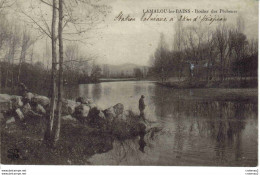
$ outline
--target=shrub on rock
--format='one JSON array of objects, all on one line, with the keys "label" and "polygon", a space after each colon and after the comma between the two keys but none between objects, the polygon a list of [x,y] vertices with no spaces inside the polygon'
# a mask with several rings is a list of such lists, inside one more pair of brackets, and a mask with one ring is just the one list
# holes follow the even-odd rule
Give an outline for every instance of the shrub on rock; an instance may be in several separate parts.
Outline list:
[{"label": "shrub on rock", "polygon": [[98,129],[103,129],[107,128],[107,120],[105,115],[101,109],[97,107],[95,107],[91,109],[89,113],[87,122],[91,127],[100,128]]}]

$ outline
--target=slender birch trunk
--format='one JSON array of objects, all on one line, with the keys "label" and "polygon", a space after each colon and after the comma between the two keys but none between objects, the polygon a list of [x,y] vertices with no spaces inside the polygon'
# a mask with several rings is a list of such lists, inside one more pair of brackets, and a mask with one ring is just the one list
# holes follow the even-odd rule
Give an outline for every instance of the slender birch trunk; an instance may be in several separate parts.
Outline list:
[{"label": "slender birch trunk", "polygon": [[57,63],[56,44],[56,21],[57,16],[56,13],[56,7],[57,5],[56,0],[53,0],[53,7],[52,26],[51,32],[52,46],[52,63],[51,82],[51,93],[50,91],[51,98],[50,107],[50,111],[49,115],[47,119],[47,126],[44,139],[47,145],[49,145],[49,146],[53,144],[52,142],[53,124],[55,116],[56,100],[56,81]]},{"label": "slender birch trunk", "polygon": [[63,91],[63,41],[62,37],[63,27],[63,0],[59,0],[59,19],[58,30],[59,48],[59,68],[58,87],[58,99],[57,110],[57,114],[54,120],[54,125],[53,130],[54,128],[53,137],[54,145],[56,144],[59,139],[60,134],[61,116],[62,109]]}]

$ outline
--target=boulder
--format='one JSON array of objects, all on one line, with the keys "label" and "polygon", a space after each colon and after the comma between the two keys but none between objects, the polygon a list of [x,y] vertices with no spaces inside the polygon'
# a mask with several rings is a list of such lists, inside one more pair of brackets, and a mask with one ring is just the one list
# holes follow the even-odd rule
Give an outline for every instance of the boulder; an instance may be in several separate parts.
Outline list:
[{"label": "boulder", "polygon": [[24,97],[25,98],[27,98],[30,102],[34,96],[34,94],[30,92],[27,92]]},{"label": "boulder", "polygon": [[106,119],[106,118],[101,108],[97,107],[93,107],[95,108],[90,109],[89,116],[87,117],[91,118],[95,118]]},{"label": "boulder", "polygon": [[80,104],[79,106],[75,107],[75,111],[73,115],[74,116],[77,118],[87,118],[90,111],[90,107],[84,104]]},{"label": "boulder", "polygon": [[78,121],[70,115],[64,115],[66,116],[62,116],[61,119],[68,121]]},{"label": "boulder", "polygon": [[113,107],[109,107],[111,108],[107,108],[107,109],[103,111],[105,116],[109,123],[110,122],[111,122],[117,117]]},{"label": "boulder", "polygon": [[0,111],[8,111],[12,109],[12,107],[11,96],[7,94],[0,94]]},{"label": "boulder", "polygon": [[90,103],[87,105],[91,108],[90,109],[96,108],[98,106],[96,104],[91,102],[92,103]]},{"label": "boulder", "polygon": [[120,114],[116,115],[115,109],[113,112],[114,107],[112,107],[105,110],[107,112],[104,114],[109,114],[105,116],[107,117],[115,115],[113,116],[115,116],[111,123],[110,128],[110,132],[114,135],[119,139],[124,139],[129,138],[142,134],[144,135],[147,127],[145,122],[144,124],[140,118],[138,114],[133,112],[129,110],[125,111],[121,112],[123,111],[117,112]]},{"label": "boulder", "polygon": [[124,108],[123,104],[119,103],[113,106],[115,114],[118,115],[123,114]]},{"label": "boulder", "polygon": [[90,99],[85,97],[78,97],[77,99],[76,97],[76,102],[78,102],[82,104],[88,104],[93,103],[93,100]]},{"label": "boulder", "polygon": [[38,104],[35,106],[31,107],[29,103],[25,104],[21,109],[21,111],[24,116],[24,118],[31,117],[42,117],[45,113],[46,115],[46,110],[39,104]]},{"label": "boulder", "polygon": [[108,120],[108,121],[112,121],[119,117],[120,116],[122,117],[124,112],[124,108],[123,104],[119,103],[111,107],[106,109],[105,111],[104,109],[104,113],[106,117]]},{"label": "boulder", "polygon": [[46,111],[42,105],[38,104],[37,105],[35,109],[35,112],[39,114],[46,114]]},{"label": "boulder", "polygon": [[62,113],[66,115],[71,115],[75,112],[75,108],[81,104],[72,100],[64,100],[62,106]]},{"label": "boulder", "polygon": [[45,107],[50,104],[50,99],[48,97],[37,95],[35,95],[32,99],[32,101],[43,106],[44,107]]},{"label": "boulder", "polygon": [[25,116],[28,115],[29,111],[32,109],[29,103],[25,104],[22,108],[21,111]]},{"label": "boulder", "polygon": [[22,107],[23,105],[23,103],[21,99],[23,98],[20,96],[12,96],[11,101],[12,105],[12,109],[16,109]]},{"label": "boulder", "polygon": [[128,121],[129,117],[129,113],[127,111],[123,111],[123,113],[118,115],[117,119],[122,120],[126,122]]},{"label": "boulder", "polygon": [[6,124],[10,124],[15,122],[15,118],[13,117],[12,117],[6,121]]},{"label": "boulder", "polygon": [[11,95],[5,94],[0,94],[0,102],[5,101],[10,101],[12,97]]},{"label": "boulder", "polygon": [[20,108],[17,108],[15,111],[16,117],[20,120],[22,121],[24,119],[24,115]]}]

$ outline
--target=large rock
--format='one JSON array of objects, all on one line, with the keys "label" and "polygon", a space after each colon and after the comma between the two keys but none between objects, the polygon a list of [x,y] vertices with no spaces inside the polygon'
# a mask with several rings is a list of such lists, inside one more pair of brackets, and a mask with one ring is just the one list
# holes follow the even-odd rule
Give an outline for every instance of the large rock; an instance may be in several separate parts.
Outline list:
[{"label": "large rock", "polygon": [[35,95],[32,99],[32,101],[43,106],[44,107],[48,106],[50,103],[50,99],[49,98],[45,96]]},{"label": "large rock", "polygon": [[12,108],[15,109],[19,108],[23,106],[23,103],[21,99],[23,98],[20,96],[12,96],[11,98]]},{"label": "large rock", "polygon": [[123,104],[119,103],[111,107],[106,109],[105,111],[104,109],[104,113],[106,117],[108,120],[109,121],[111,122],[120,116],[122,116],[124,112],[124,108]]},{"label": "large rock", "polygon": [[130,118],[129,115],[129,111],[123,111],[123,113],[118,115],[117,118],[118,120],[122,120],[123,121],[128,122]]},{"label": "large rock", "polygon": [[66,116],[62,116],[61,119],[68,121],[72,121],[76,122],[77,120],[70,115],[64,115]]},{"label": "large rock", "polygon": [[38,104],[37,105],[35,109],[35,112],[39,114],[43,114],[42,115],[46,114],[46,110],[45,109],[42,105]]},{"label": "large rock", "polygon": [[15,118],[13,117],[9,118],[6,122],[6,124],[10,124],[15,122]]},{"label": "large rock", "polygon": [[[145,134],[145,131],[147,127],[145,123],[141,121],[139,116],[138,114],[128,110],[126,111],[122,111],[123,108],[122,105],[116,105],[114,106],[109,108],[105,110],[105,114],[108,119],[109,119],[112,117],[114,117],[111,122],[110,127],[109,129],[111,133],[119,139],[124,139],[133,137],[141,134]],[[119,106],[119,110],[118,108]]]},{"label": "large rock", "polygon": [[65,115],[71,115],[75,112],[75,108],[81,104],[78,102],[76,102],[72,100],[63,100],[62,109],[62,113]]},{"label": "large rock", "polygon": [[101,108],[97,107],[93,107],[95,108],[90,109],[89,116],[87,117],[91,118],[95,118],[106,119],[106,118]]},{"label": "large rock", "polygon": [[90,108],[91,109],[98,107],[97,106],[94,102],[90,102],[88,105]]},{"label": "large rock", "polygon": [[0,102],[5,101],[10,101],[12,97],[11,95],[5,94],[0,94]]},{"label": "large rock", "polygon": [[40,104],[36,104],[36,106],[32,106],[32,108],[28,102],[27,104],[26,104],[21,108],[21,112],[22,112],[25,118],[30,117],[42,117],[45,113],[46,115],[46,111]]},{"label": "large rock", "polygon": [[34,94],[30,92],[27,92],[24,97],[25,98],[27,98],[30,102],[34,96]]},{"label": "large rock", "polygon": [[88,104],[86,105],[93,103],[93,100],[85,97],[78,97],[77,99],[76,97],[76,102],[78,102],[82,104]]},{"label": "large rock", "polygon": [[25,119],[23,118],[25,118],[23,113],[20,108],[17,108],[15,111],[16,116],[14,117],[16,117],[21,121]]},{"label": "large rock", "polygon": [[109,107],[111,108],[107,108],[107,109],[103,111],[105,116],[108,121],[109,122],[111,122],[109,123],[113,122],[113,120],[117,117],[113,107]]},{"label": "large rock", "polygon": [[73,116],[77,118],[87,118],[90,110],[90,107],[84,104],[82,104],[80,105],[75,108],[75,112],[74,112]]},{"label": "large rock", "polygon": [[115,114],[118,115],[123,114],[124,108],[123,104],[119,103],[113,106]]},{"label": "large rock", "polygon": [[12,107],[11,96],[7,94],[0,94],[0,111],[8,111],[12,109]]},{"label": "large rock", "polygon": [[32,109],[29,103],[28,103],[24,105],[21,110],[22,112],[25,116],[28,115],[29,111]]}]

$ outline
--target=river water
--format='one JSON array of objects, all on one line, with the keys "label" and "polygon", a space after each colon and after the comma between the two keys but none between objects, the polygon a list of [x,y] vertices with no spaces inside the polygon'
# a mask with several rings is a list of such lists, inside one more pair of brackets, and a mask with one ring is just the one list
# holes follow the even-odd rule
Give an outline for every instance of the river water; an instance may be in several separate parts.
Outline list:
[{"label": "river water", "polygon": [[99,154],[95,154],[88,159],[91,164],[104,165],[165,165],[192,166],[196,165],[203,166],[257,166],[258,136],[257,100],[239,100],[235,98],[230,99],[223,96],[223,98],[214,98],[218,90],[212,89],[173,89],[161,86],[153,82],[145,81],[126,81],[124,82],[107,82],[95,84],[87,84],[79,86],[79,90],[77,95],[92,98],[95,102],[99,106],[105,109],[118,103],[122,103],[125,108],[138,112],[138,101],[141,95],[145,95],[145,102],[147,106],[145,110],[145,117],[150,121],[158,123],[164,129],[152,136],[145,136],[146,145],[143,152],[139,151],[139,139],[137,138],[131,140],[119,141],[113,141],[113,148],[106,152]]}]

